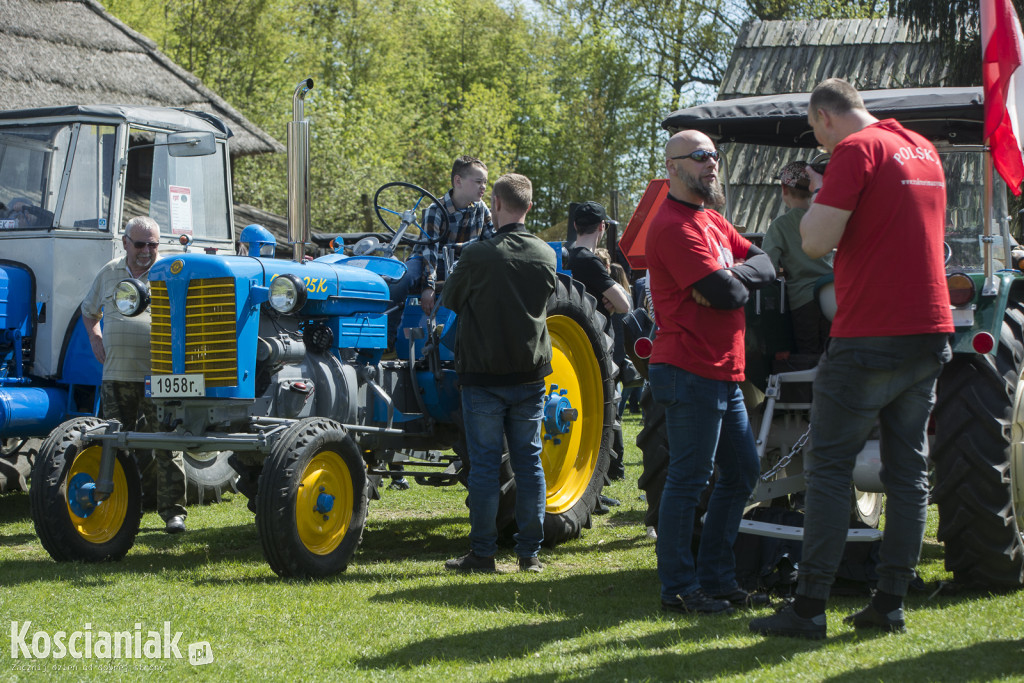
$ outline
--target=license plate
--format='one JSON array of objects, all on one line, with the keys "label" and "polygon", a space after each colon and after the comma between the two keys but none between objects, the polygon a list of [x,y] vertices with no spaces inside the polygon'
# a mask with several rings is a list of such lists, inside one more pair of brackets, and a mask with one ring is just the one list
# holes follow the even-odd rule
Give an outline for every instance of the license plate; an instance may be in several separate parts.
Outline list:
[{"label": "license plate", "polygon": [[176,374],[172,375],[159,375],[153,376],[147,380],[146,395],[156,398],[199,397],[205,397],[205,377],[201,374]]},{"label": "license plate", "polygon": [[953,307],[952,312],[953,323],[955,327],[969,327],[974,325],[974,312],[973,308],[967,308],[961,309]]}]

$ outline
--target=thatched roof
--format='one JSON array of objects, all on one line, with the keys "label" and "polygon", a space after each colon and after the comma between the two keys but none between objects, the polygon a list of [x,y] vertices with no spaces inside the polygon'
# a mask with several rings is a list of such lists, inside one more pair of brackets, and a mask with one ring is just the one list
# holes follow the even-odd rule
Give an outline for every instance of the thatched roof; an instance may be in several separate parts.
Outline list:
[{"label": "thatched roof", "polygon": [[[719,92],[718,100],[749,96],[809,92],[820,82],[830,77],[843,77],[860,90],[945,86],[946,66],[941,60],[936,35],[916,33],[893,18],[870,20],[816,20],[749,22],[741,31]],[[739,229],[751,232],[764,232],[771,221],[785,211],[774,174],[789,161],[809,158],[808,150],[762,147],[758,151],[722,142],[720,146],[726,157],[727,216]]]},{"label": "thatched roof", "polygon": [[15,109],[73,104],[119,104],[179,107],[207,112],[222,118],[234,133],[230,143],[232,157],[285,150],[280,143],[252,123],[225,101],[201,83],[199,79],[175,64],[157,49],[155,43],[131,29],[108,13],[94,0],[0,0],[0,109]]}]

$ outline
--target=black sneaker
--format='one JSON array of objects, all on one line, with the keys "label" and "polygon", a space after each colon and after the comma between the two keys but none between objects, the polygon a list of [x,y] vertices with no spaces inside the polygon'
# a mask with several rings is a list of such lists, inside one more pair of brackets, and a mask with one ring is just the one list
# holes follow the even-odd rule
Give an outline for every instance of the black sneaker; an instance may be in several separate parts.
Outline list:
[{"label": "black sneaker", "polygon": [[770,605],[770,601],[769,596],[765,593],[760,592],[750,593],[739,587],[728,593],[713,595],[715,599],[727,601],[735,607],[740,609],[747,608],[762,607]]},{"label": "black sneaker", "polygon": [[730,614],[735,611],[727,600],[718,600],[709,596],[700,588],[684,596],[678,596],[676,601],[662,601],[662,611],[686,614]]},{"label": "black sneaker", "polygon": [[532,557],[520,557],[518,561],[519,567],[519,571],[524,572],[530,572],[539,573],[543,571],[544,566],[536,556]]},{"label": "black sneaker", "polygon": [[389,490],[397,490],[401,491],[408,490],[410,486],[407,480],[403,477],[402,477],[392,479],[392,480],[388,487]]},{"label": "black sneaker", "polygon": [[464,556],[446,561],[444,565],[446,569],[461,572],[495,572],[495,562],[493,556],[487,557],[481,557],[471,552]]},{"label": "black sneaker", "polygon": [[792,603],[786,603],[772,615],[751,620],[748,628],[753,632],[768,636],[779,636],[800,637],[812,639],[822,639],[826,637],[826,615],[822,613],[811,618],[803,618],[797,615]]},{"label": "black sneaker", "polygon": [[613,507],[621,505],[621,502],[617,499],[612,498],[602,494],[599,496],[600,502],[609,507]]},{"label": "black sneaker", "polygon": [[904,633],[906,629],[903,608],[898,608],[886,614],[880,612],[870,603],[868,606],[857,612],[844,618],[844,623],[852,624],[857,629],[869,628],[878,629],[882,631]]}]

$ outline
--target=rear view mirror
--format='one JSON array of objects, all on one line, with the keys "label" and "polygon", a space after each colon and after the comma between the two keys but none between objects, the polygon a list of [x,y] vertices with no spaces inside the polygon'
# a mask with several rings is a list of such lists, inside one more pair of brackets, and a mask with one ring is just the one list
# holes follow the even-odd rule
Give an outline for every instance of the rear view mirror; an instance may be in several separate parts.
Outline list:
[{"label": "rear view mirror", "polygon": [[212,155],[216,152],[216,143],[214,134],[210,132],[185,131],[168,134],[167,139],[168,154],[172,157],[188,157]]}]

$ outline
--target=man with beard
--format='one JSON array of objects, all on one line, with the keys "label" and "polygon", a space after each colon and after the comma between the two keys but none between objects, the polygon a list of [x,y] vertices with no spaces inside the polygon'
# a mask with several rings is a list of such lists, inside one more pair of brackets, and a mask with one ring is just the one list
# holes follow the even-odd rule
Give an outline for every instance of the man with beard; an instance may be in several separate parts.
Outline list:
[{"label": "man with beard", "polygon": [[[768,255],[739,235],[724,217],[709,207],[724,204],[724,195],[718,180],[718,153],[709,137],[697,131],[683,131],[671,137],[665,149],[670,194],[652,221],[647,237],[648,273],[658,330],[648,377],[654,398],[665,407],[670,456],[667,477],[660,504],[657,552],[663,611],[682,613],[731,613],[735,607],[764,602],[764,595],[753,597],[737,585],[733,549],[743,509],[759,473],[759,460],[739,384],[744,378],[744,306],[751,291],[773,280],[776,274]],[[696,562],[691,547],[696,508],[717,464],[718,475],[708,505]]]},{"label": "man with beard", "polygon": [[[122,316],[114,302],[115,288],[122,279],[133,278],[148,285],[148,273],[158,257],[160,231],[157,222],[150,217],[138,216],[128,221],[123,236],[125,257],[108,262],[97,275],[81,307],[82,319],[95,356],[103,365],[101,392],[101,407],[104,418],[118,420],[126,431],[135,430],[144,417],[147,430],[153,431],[156,425],[156,407],[151,398],[145,397],[145,379],[151,372],[150,343],[150,309],[134,317]],[[155,453],[157,466],[157,509],[165,523],[166,533],[177,533],[185,530],[185,474],[182,454],[158,449]],[[101,330],[100,319],[105,321]]]}]

